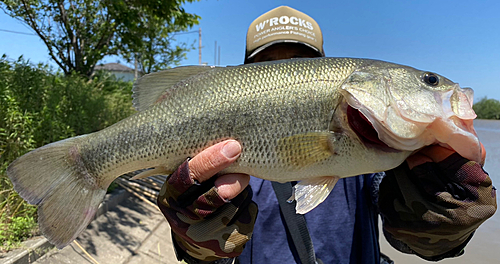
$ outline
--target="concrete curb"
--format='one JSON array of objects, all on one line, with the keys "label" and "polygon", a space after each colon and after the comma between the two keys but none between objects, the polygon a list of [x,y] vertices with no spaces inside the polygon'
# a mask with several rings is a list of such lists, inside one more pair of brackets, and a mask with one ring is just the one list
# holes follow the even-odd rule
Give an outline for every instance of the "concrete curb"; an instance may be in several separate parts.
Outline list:
[{"label": "concrete curb", "polygon": [[38,237],[38,238],[23,242],[23,248],[14,250],[8,253],[1,260],[0,258],[0,263],[5,264],[26,264],[31,263],[42,256],[47,252],[55,246],[51,245],[45,237]]},{"label": "concrete curb", "polygon": [[[14,250],[10,252],[5,255],[0,257],[0,264],[27,264],[32,263],[45,254],[54,247],[45,237],[41,236],[24,242],[22,248]],[[94,218],[94,220],[98,217],[104,214],[110,210],[115,207],[121,202],[129,197],[130,193],[125,190],[121,188],[117,188],[112,194],[107,194],[103,202],[100,206]]]}]

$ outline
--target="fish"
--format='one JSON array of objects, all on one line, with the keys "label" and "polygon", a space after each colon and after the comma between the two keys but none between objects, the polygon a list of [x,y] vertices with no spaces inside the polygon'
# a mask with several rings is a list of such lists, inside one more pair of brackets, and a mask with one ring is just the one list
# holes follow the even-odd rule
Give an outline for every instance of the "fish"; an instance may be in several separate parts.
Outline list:
[{"label": "fish", "polygon": [[133,88],[133,104],[138,112],[100,131],[63,140],[40,147],[16,159],[7,167],[7,174],[19,195],[31,204],[38,205],[38,221],[42,234],[59,249],[69,244],[83,231],[93,218],[111,182],[126,173],[149,168],[135,178],[172,174],[181,163],[212,145],[227,139],[235,139],[242,144],[242,152],[237,161],[220,173],[244,173],[267,180],[281,182],[298,181],[294,188],[297,213],[305,214],[323,201],[340,178],[390,170],[402,164],[409,155],[428,145],[438,144],[451,148],[470,160],[481,161],[481,147],[472,122],[476,115],[472,109],[473,89],[465,88],[438,74],[380,60],[349,58],[311,58],[286,60],[225,67],[201,66],[184,66],[145,75],[136,81]]}]

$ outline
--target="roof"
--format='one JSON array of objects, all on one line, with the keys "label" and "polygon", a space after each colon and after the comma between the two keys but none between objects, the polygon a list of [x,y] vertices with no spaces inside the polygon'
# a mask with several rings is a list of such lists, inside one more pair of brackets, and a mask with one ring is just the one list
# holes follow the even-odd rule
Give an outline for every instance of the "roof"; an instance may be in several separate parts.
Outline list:
[{"label": "roof", "polygon": [[119,72],[134,72],[134,69],[128,67],[119,63],[108,63],[106,64],[100,65],[96,65],[95,68],[95,70],[105,70]]}]

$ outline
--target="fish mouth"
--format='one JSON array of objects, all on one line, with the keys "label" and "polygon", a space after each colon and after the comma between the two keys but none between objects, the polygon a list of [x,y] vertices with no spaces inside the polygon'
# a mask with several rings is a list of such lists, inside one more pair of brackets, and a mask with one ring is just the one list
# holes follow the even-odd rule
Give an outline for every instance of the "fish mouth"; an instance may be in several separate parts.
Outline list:
[{"label": "fish mouth", "polygon": [[356,134],[361,141],[368,147],[376,148],[385,152],[400,152],[402,151],[389,147],[387,144],[380,140],[377,132],[371,123],[359,110],[352,107],[353,106],[348,105],[347,108],[348,123],[351,128]]}]

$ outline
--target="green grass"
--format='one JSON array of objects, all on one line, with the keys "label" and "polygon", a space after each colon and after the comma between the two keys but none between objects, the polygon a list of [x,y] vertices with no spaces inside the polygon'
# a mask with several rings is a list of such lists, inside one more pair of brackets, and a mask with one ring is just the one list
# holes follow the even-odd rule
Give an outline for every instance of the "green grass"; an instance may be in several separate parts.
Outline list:
[{"label": "green grass", "polygon": [[[0,218],[0,241],[3,242],[0,248],[0,252],[3,251],[7,251],[11,249],[19,247],[21,242],[31,237],[35,236],[39,234],[38,226],[36,220],[36,207],[24,204],[24,202],[19,199],[11,199],[18,202],[18,207],[25,207],[24,211],[16,211],[11,215],[2,215]],[[19,215],[21,216],[14,216]]]}]

